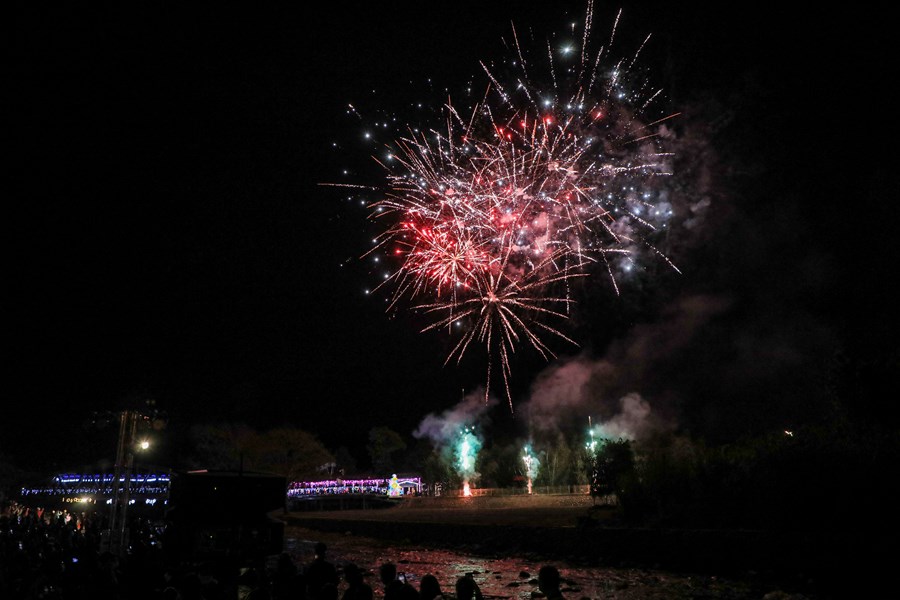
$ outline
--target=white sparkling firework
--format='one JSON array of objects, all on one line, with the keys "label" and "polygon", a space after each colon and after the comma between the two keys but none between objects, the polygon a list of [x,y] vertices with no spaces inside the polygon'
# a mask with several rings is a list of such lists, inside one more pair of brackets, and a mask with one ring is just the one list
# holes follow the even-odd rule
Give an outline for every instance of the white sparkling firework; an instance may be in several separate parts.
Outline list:
[{"label": "white sparkling firework", "polygon": [[[643,254],[652,254],[678,270],[650,241],[672,214],[666,199],[665,183],[673,156],[665,150],[665,121],[677,115],[650,114],[650,108],[660,95],[634,67],[647,39],[631,57],[614,59],[611,52],[621,12],[617,17],[606,45],[594,51],[590,47],[593,7],[589,2],[580,44],[547,42],[532,53],[522,46],[513,26],[513,56],[496,67],[480,63],[487,78],[485,94],[461,111],[449,99],[441,109],[441,126],[428,129],[407,128],[375,159],[386,169],[389,188],[373,206],[372,218],[386,226],[370,252],[391,255],[399,264],[383,283],[395,284],[390,306],[404,299],[435,320],[424,331],[463,326],[460,338],[446,360],[460,360],[473,342],[485,345],[488,352],[488,395],[493,361],[500,363],[505,395],[513,408],[509,384],[512,355],[524,342],[546,358],[555,356],[546,340],[554,337],[575,344],[561,329],[571,307],[570,288],[573,279],[603,272],[618,295],[618,277],[634,268]],[[537,83],[537,75],[550,79],[547,87]]]}]

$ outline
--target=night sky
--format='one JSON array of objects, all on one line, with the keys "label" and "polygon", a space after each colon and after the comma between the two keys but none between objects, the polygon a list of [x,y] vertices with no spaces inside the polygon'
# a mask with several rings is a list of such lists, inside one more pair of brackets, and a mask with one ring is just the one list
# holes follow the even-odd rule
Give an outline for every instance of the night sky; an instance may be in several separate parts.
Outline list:
[{"label": "night sky", "polygon": [[[474,357],[459,367],[442,365],[451,342],[419,331],[423,322],[405,312],[385,314],[384,295],[364,295],[378,280],[362,259],[373,233],[363,210],[320,182],[342,181],[343,168],[370,184],[377,176],[358,121],[346,115],[346,104],[412,115],[412,103],[439,103],[443,90],[482,76],[477,60],[502,57],[510,20],[543,36],[583,16],[583,3],[491,3],[393,3],[383,9],[331,5],[282,11],[156,2],[101,11],[82,6],[20,11],[14,28],[7,122],[11,124],[7,273],[8,386],[0,426],[0,452],[25,469],[62,469],[99,460],[84,423],[96,411],[115,410],[148,397],[169,414],[171,438],[194,423],[227,420],[262,428],[289,423],[315,433],[329,447],[362,448],[369,428],[384,424],[408,436],[427,413],[446,410],[483,381],[483,364]],[[603,277],[586,293],[569,330],[583,348],[557,347],[564,359],[605,360],[615,372],[602,387],[613,398],[636,390],[667,418],[697,435],[725,437],[799,423],[820,413],[836,356],[896,366],[896,258],[897,188],[889,160],[894,116],[887,89],[889,54],[884,14],[763,11],[759,4],[723,9],[707,3],[624,4],[619,43],[634,49],[649,32],[654,35],[640,59],[666,93],[665,105],[685,112],[675,129],[703,139],[678,161],[687,172],[707,172],[708,209],[698,227],[673,236],[671,252],[683,275],[659,268],[613,297]],[[524,403],[545,363],[526,354],[515,364],[514,401]],[[596,6],[595,35],[606,36],[618,7]],[[502,406],[491,414],[498,429],[525,427]],[[170,439],[160,458],[176,456],[180,443]],[[872,405],[894,419],[893,402]]]}]

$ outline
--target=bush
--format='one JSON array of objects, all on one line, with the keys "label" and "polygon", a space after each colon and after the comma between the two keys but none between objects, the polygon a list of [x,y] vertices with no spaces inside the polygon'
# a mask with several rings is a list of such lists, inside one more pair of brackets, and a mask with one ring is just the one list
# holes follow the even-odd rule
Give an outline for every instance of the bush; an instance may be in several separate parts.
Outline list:
[{"label": "bush", "polygon": [[897,437],[854,429],[844,423],[743,440],[733,444],[711,447],[684,437],[670,437],[654,441],[637,450],[633,475],[620,478],[619,500],[628,523],[642,526],[800,530],[817,530],[825,526],[841,528],[873,526],[894,513],[883,490],[899,455]]}]

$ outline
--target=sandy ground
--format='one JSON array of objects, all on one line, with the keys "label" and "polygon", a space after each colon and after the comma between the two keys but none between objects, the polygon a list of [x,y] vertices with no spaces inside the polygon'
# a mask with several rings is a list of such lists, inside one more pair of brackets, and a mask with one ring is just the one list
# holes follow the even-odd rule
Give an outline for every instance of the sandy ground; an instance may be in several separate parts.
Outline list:
[{"label": "sandy ground", "polygon": [[290,517],[306,519],[325,519],[466,524],[478,525],[556,527],[574,527],[580,517],[611,511],[598,508],[592,510],[593,501],[588,495],[549,495],[541,496],[487,497],[463,498],[416,498],[397,506],[383,509],[328,511],[306,511],[290,513]]}]

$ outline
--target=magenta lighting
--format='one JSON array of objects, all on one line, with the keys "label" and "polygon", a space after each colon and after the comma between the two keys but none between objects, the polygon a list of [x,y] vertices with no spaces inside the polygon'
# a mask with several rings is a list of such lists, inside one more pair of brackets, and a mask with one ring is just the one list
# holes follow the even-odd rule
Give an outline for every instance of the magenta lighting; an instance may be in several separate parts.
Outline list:
[{"label": "magenta lighting", "polygon": [[[386,495],[390,484],[390,478],[368,478],[366,479],[340,479],[313,481],[303,481],[291,482],[287,493],[288,497],[297,497],[342,494],[379,494]],[[421,492],[421,477],[397,477],[403,495]]]}]

